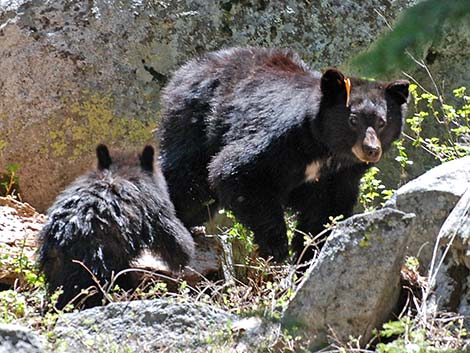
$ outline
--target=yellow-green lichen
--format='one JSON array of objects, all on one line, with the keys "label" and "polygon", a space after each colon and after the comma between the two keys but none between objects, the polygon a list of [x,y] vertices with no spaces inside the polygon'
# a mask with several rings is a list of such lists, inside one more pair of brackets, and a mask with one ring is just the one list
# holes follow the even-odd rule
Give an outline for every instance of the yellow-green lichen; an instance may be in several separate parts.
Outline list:
[{"label": "yellow-green lichen", "polygon": [[364,238],[359,241],[359,246],[362,247],[366,247],[370,246],[370,241],[372,237],[372,234],[367,232],[366,232],[364,236]]},{"label": "yellow-green lichen", "polygon": [[112,108],[113,104],[112,99],[109,97],[96,94],[90,94],[85,101],[70,103],[65,117],[54,117],[49,122],[50,130],[49,134],[50,140],[50,149],[53,155],[57,157],[67,155],[69,159],[73,160],[85,154],[94,149],[97,144],[103,142],[111,144],[124,145],[134,145],[148,141],[152,139],[152,131],[156,126],[155,121],[141,120],[136,118],[120,117],[115,115]]},{"label": "yellow-green lichen", "polygon": [[2,113],[1,115],[0,113],[0,121],[2,128],[2,132],[0,140],[0,155],[2,154],[3,150],[7,147],[8,143],[8,141],[9,129],[6,128],[7,124],[7,115]]}]

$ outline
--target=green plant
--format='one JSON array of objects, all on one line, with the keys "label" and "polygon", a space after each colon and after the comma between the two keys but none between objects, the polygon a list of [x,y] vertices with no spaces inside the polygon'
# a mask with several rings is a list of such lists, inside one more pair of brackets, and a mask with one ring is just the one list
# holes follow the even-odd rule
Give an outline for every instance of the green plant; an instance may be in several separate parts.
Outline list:
[{"label": "green plant", "polygon": [[26,299],[24,295],[14,290],[0,291],[0,305],[1,311],[0,322],[9,323],[24,317],[26,310]]},{"label": "green plant", "polygon": [[227,233],[232,240],[236,240],[240,241],[249,254],[254,251],[255,247],[253,232],[249,230],[242,224],[237,221],[234,215],[231,211],[227,210],[220,210],[219,213],[224,215],[232,222],[232,226],[229,228]]},{"label": "green plant", "polygon": [[378,343],[376,346],[376,353],[426,353],[430,352],[441,353],[451,353],[464,352],[469,350],[468,344],[465,340],[467,335],[463,323],[463,318],[456,317],[436,317],[431,325],[427,326],[423,326],[419,319],[407,315],[395,321],[386,322],[380,331],[376,332],[379,338],[390,341],[386,343]]},{"label": "green plant", "polygon": [[359,204],[363,207],[364,211],[369,212],[375,210],[379,206],[385,201],[389,199],[393,195],[393,190],[388,189],[384,186],[382,182],[378,177],[380,170],[379,168],[374,166],[369,169],[364,175],[361,179],[360,184]]},{"label": "green plant", "polygon": [[7,269],[16,272],[18,275],[19,281],[18,285],[25,289],[35,289],[44,286],[44,277],[39,274],[35,264],[26,254],[26,244],[22,243],[19,249],[12,250],[14,249],[6,244],[0,245],[0,268]]},{"label": "green plant", "polygon": [[[410,133],[405,136],[412,141],[412,145],[419,148],[435,157],[438,161],[443,162],[448,161],[470,155],[470,96],[466,95],[466,87],[461,87],[453,90],[456,103],[455,105],[446,104],[442,99],[437,96],[426,91],[419,90],[417,85],[410,85],[410,92],[414,101],[415,114],[406,120],[409,127]],[[439,136],[434,136],[430,131],[437,131],[432,127],[437,125]]]},{"label": "green plant", "polygon": [[16,163],[10,163],[5,166],[6,174],[0,180],[0,190],[3,196],[15,196],[18,190],[17,190],[19,182],[19,178],[17,174],[20,168],[20,165]]},{"label": "green plant", "polygon": [[402,139],[394,142],[394,146],[396,147],[397,155],[395,158],[395,162],[396,160],[400,165],[402,170],[402,174],[407,172],[406,171],[407,167],[413,165],[413,161],[409,159],[408,152],[407,154],[406,148],[403,143],[404,142]]},{"label": "green plant", "polygon": [[325,229],[330,230],[334,229],[337,226],[338,222],[342,221],[344,219],[344,215],[339,215],[337,216],[329,216],[329,223],[325,224],[324,225]]}]

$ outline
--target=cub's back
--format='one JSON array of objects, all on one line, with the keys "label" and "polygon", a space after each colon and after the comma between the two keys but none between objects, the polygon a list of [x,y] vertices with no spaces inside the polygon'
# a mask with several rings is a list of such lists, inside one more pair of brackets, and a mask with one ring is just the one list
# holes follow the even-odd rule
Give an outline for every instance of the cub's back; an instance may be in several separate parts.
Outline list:
[{"label": "cub's back", "polygon": [[[78,232],[83,236],[99,236],[108,237],[110,231],[115,231],[117,236],[119,232],[124,237],[142,233],[144,210],[142,203],[142,197],[154,198],[161,193],[159,183],[151,174],[142,170],[135,155],[127,154],[113,155],[113,162],[109,169],[96,169],[77,179],[59,196],[49,211],[50,222],[46,225],[55,229],[46,230],[58,238],[67,239],[76,238]],[[145,232],[146,236],[150,236],[151,232]]]}]

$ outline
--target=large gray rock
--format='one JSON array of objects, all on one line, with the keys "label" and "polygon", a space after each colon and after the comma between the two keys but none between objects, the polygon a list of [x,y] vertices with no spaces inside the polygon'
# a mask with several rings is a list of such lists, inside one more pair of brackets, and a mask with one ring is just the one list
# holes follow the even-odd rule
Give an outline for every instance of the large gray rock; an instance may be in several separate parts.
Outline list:
[{"label": "large gray rock", "polygon": [[449,216],[442,227],[439,234],[439,247],[430,272],[430,284],[433,290],[432,296],[429,301],[435,312],[439,311],[456,312],[460,314],[464,317],[466,327],[470,329],[470,187],[469,187]]},{"label": "large gray rock", "polygon": [[[21,164],[19,175],[23,199],[42,212],[49,206],[59,191],[90,165],[95,145],[100,142],[107,142],[120,147],[138,146],[152,140],[152,131],[157,126],[160,90],[176,67],[190,58],[203,52],[229,46],[259,45],[294,48],[314,69],[343,64],[366,47],[387,28],[384,17],[391,23],[402,10],[418,0],[378,0],[356,1],[351,0],[291,1],[165,1],[137,0],[129,1],[107,0],[86,1],[74,0],[5,0],[0,2],[0,126],[0,169],[12,162]],[[470,80],[470,72],[467,68],[470,52],[468,29],[452,28],[441,42],[429,45],[426,61],[438,82],[444,81],[450,90]],[[419,82],[426,86],[431,81],[422,75]]]},{"label": "large gray rock", "polygon": [[[57,344],[56,352],[72,352],[89,353],[101,352],[187,352],[204,351],[208,347],[214,348],[223,347],[222,351],[251,352],[256,352],[258,345],[263,341],[263,337],[269,336],[269,329],[259,319],[253,318],[244,319],[210,306],[191,303],[158,299],[154,300],[113,303],[105,307],[98,307],[62,316],[57,323],[54,330]],[[234,332],[238,339],[233,339]]]},{"label": "large gray rock", "polygon": [[350,335],[361,338],[364,343],[369,339],[372,330],[388,319],[397,302],[400,289],[399,283],[401,266],[406,256],[419,256],[422,271],[427,272],[437,240],[441,242],[435,261],[434,271],[446,251],[446,245],[453,242],[433,282],[435,291],[429,302],[434,310],[457,311],[464,315],[470,315],[470,240],[470,156],[440,165],[399,189],[384,209],[369,214],[357,215],[339,224],[325,245],[317,261],[308,271],[287,310],[284,319],[284,325],[297,326],[313,343],[314,348],[325,344],[331,328],[339,339],[347,340]]},{"label": "large gray rock", "polygon": [[44,345],[40,338],[33,333],[27,328],[20,326],[16,325],[0,324],[0,353],[46,353]]},{"label": "large gray rock", "polygon": [[20,164],[19,178],[23,199],[43,212],[61,189],[90,165],[96,143],[106,142],[119,147],[139,146],[151,140],[158,116],[160,89],[177,66],[192,57],[206,51],[234,45],[254,45],[291,47],[300,52],[303,58],[316,69],[341,64],[372,42],[386,27],[385,22],[374,10],[386,14],[389,20],[395,18],[401,9],[410,5],[414,0],[323,1],[212,1],[190,0],[186,1],[50,0],[10,0],[0,2],[0,127],[0,167],[12,161]]},{"label": "large gray rock", "polygon": [[389,318],[397,302],[400,291],[400,272],[407,242],[407,233],[414,215],[387,208],[373,213],[356,215],[339,224],[325,244],[317,261],[309,270],[285,313],[284,322],[286,326],[297,326],[306,337],[310,338],[314,348],[327,344],[327,336],[333,331],[340,340],[347,341],[350,335],[361,338],[362,342],[366,342],[371,337],[372,331]]},{"label": "large gray rock", "polygon": [[470,156],[443,164],[429,171],[398,189],[393,198],[387,204],[387,206],[396,208],[404,212],[411,212],[416,214],[416,220],[408,235],[410,239],[408,246],[407,255],[412,256],[417,256],[421,264],[420,268],[425,272],[431,260],[434,247],[438,234],[444,222],[463,194],[470,185]]}]

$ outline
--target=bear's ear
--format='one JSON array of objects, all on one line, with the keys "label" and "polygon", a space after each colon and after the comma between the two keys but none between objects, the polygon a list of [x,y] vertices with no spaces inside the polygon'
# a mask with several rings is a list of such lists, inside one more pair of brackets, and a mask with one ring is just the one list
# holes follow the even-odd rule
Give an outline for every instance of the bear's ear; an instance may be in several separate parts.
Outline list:
[{"label": "bear's ear", "polygon": [[96,153],[98,162],[98,169],[102,170],[104,169],[108,169],[112,163],[112,160],[110,156],[109,151],[106,145],[102,144],[99,144],[96,149]]},{"label": "bear's ear", "polygon": [[145,146],[140,157],[141,168],[147,171],[153,172],[154,168],[154,149],[152,146],[148,145],[146,146]]},{"label": "bear's ear", "polygon": [[386,86],[385,90],[388,95],[398,104],[401,105],[407,102],[408,101],[409,91],[409,82],[405,80],[399,80],[390,83]]},{"label": "bear's ear", "polygon": [[346,84],[345,77],[340,71],[335,68],[330,68],[322,75],[321,80],[321,89],[324,100],[332,102],[336,102],[339,100],[347,101],[347,89]]}]

